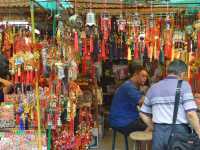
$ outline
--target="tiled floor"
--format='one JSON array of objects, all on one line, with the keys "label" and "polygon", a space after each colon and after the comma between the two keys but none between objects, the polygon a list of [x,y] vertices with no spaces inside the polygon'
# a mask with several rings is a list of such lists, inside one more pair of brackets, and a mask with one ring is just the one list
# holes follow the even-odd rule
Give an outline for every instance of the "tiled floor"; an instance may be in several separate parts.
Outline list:
[{"label": "tiled floor", "polygon": [[[105,131],[105,134],[103,138],[100,142],[99,147],[96,149],[94,150],[112,150],[112,131],[111,129],[107,131]],[[122,150],[126,149],[123,147],[125,147],[124,142],[124,136],[119,133],[117,133],[116,139],[116,143],[115,150]],[[132,149],[132,145],[133,145],[130,139],[129,140],[129,149]]]}]

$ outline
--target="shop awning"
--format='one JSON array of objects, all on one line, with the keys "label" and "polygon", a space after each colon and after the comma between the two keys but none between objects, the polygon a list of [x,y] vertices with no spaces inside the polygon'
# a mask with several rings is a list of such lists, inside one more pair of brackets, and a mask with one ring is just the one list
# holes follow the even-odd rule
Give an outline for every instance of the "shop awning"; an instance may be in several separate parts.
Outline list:
[{"label": "shop awning", "polygon": [[34,0],[35,2],[39,4],[39,5],[45,9],[50,10],[61,10],[69,8],[73,7],[72,6],[70,2],[67,1],[69,0],[58,0],[60,1],[54,0]]}]

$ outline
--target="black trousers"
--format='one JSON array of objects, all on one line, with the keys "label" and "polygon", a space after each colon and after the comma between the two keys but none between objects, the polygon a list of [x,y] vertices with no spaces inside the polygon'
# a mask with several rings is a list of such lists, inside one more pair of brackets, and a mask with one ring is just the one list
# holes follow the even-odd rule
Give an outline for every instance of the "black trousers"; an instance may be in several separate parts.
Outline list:
[{"label": "black trousers", "polygon": [[122,133],[123,134],[128,136],[129,134],[135,131],[144,131],[147,127],[147,126],[140,118],[138,119],[133,122],[132,122],[126,126],[122,127],[111,127],[114,129]]}]

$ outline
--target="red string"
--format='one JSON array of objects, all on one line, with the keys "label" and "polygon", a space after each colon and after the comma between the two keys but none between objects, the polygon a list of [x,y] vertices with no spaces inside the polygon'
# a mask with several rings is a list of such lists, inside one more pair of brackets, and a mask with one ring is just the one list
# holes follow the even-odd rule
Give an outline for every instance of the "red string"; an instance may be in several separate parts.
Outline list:
[{"label": "red string", "polygon": [[101,56],[104,61],[106,59],[105,46],[105,42],[103,38],[102,42],[101,51]]},{"label": "red string", "polygon": [[87,69],[87,65],[86,60],[87,59],[83,58],[82,63],[82,74],[85,75],[86,75]]},{"label": "red string", "polygon": [[83,39],[83,56],[87,55],[86,54],[86,45],[87,47],[86,43],[86,39]]},{"label": "red string", "polygon": [[74,34],[74,45],[75,51],[79,51],[78,38],[78,33],[76,31]]},{"label": "red string", "polygon": [[138,60],[139,58],[139,52],[138,43],[135,43],[134,58],[134,59]]},{"label": "red string", "polygon": [[94,48],[93,41],[93,36],[91,34],[90,39],[90,53],[93,53]]}]

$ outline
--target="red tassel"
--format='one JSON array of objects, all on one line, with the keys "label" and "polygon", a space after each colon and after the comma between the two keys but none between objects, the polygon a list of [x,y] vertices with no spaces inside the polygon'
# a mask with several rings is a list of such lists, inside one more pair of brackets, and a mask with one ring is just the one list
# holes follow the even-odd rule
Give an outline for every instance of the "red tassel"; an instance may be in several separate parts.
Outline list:
[{"label": "red tassel", "polygon": [[86,50],[88,49],[86,49],[87,45],[86,46],[87,42],[86,44],[86,39],[83,39],[83,56],[87,55],[86,54]]},{"label": "red tassel", "polygon": [[138,60],[139,58],[139,50],[137,42],[135,45],[134,55],[134,59]]},{"label": "red tassel", "polygon": [[24,83],[24,74],[26,73],[22,72],[21,73],[21,83]]},{"label": "red tassel", "polygon": [[168,57],[166,58],[171,59],[172,55],[172,43],[170,42],[166,42],[168,43],[165,43],[164,51],[165,55],[165,57]]},{"label": "red tassel", "polygon": [[106,59],[105,46],[105,42],[106,41],[102,40],[101,52],[101,56],[104,61]]},{"label": "red tassel", "polygon": [[94,48],[93,43],[93,36],[91,34],[90,39],[90,53],[93,53]]},{"label": "red tassel", "polygon": [[104,29],[104,20],[105,19],[101,18],[101,29],[102,33]]},{"label": "red tassel", "polygon": [[85,57],[82,61],[82,74],[85,75],[86,75],[87,71],[87,65]]},{"label": "red tassel", "polygon": [[91,79],[94,79],[95,75],[95,68],[94,63],[91,59]]},{"label": "red tassel", "polygon": [[70,121],[69,130],[69,134],[72,136],[74,136],[74,119],[71,119]]},{"label": "red tassel", "polygon": [[27,71],[26,77],[27,75],[26,80],[26,84],[29,85],[30,83],[30,71]]},{"label": "red tassel", "polygon": [[78,39],[78,33],[77,32],[73,33],[75,34],[74,37],[74,47],[76,52],[80,51],[79,50]]},{"label": "red tassel", "polygon": [[198,33],[198,50],[200,50],[200,30]]}]

